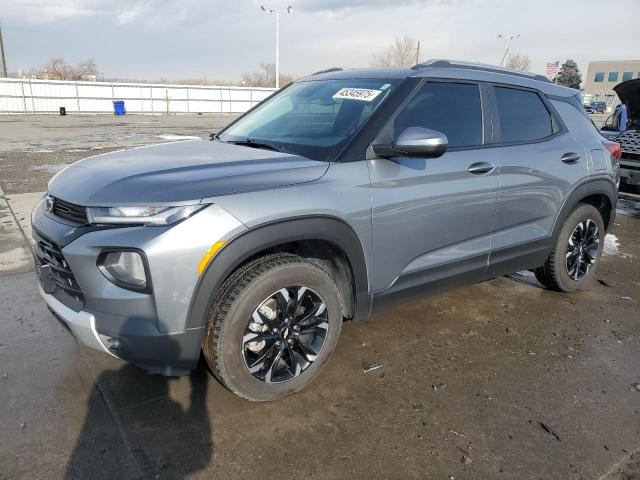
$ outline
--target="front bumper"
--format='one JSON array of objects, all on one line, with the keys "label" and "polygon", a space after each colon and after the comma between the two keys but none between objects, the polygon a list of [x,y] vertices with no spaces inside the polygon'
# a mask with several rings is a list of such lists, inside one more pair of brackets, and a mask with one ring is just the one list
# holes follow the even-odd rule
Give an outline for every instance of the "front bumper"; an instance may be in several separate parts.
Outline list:
[{"label": "front bumper", "polygon": [[50,308],[66,325],[71,331],[78,341],[87,346],[107,353],[111,355],[115,356],[102,342],[96,330],[94,315],[84,311],[77,312],[66,306],[52,295],[45,292],[40,284],[38,287],[40,295]]},{"label": "front bumper", "polygon": [[189,329],[181,332],[166,333],[141,329],[142,325],[134,320],[130,320],[125,324],[125,328],[115,333],[104,331],[98,332],[96,325],[96,316],[92,313],[85,311],[75,311],[63,304],[52,295],[45,292],[39,284],[39,293],[52,311],[58,318],[70,331],[79,343],[131,363],[152,373],[170,376],[184,375],[197,366],[204,328]]},{"label": "front bumper", "polygon": [[622,158],[620,161],[620,175],[622,182],[628,185],[635,186],[640,186],[640,160],[630,161],[628,159]]},{"label": "front bumper", "polygon": [[[127,227],[100,229],[88,229],[57,218],[45,210],[41,202],[32,213],[32,223],[34,232],[36,264],[42,257],[42,240],[64,268],[62,279],[68,281],[69,286],[58,282],[47,282],[46,277],[63,269],[51,267],[46,275],[40,274],[39,287],[41,296],[58,317],[66,324],[80,343],[130,362],[151,372],[172,375],[184,374],[197,366],[205,325],[197,325],[187,328],[187,317],[192,295],[199,279],[197,267],[202,257],[215,242],[229,238],[246,227],[222,209],[212,205],[187,220],[170,227]],[[148,292],[133,291],[115,285],[100,272],[97,265],[98,258],[104,249],[132,248],[145,252],[152,290]]]}]

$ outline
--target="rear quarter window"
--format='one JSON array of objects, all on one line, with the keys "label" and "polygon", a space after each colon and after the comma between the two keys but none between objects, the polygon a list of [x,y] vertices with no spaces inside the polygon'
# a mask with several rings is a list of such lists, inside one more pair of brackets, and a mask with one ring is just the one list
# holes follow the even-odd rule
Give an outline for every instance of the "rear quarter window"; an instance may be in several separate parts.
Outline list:
[{"label": "rear quarter window", "polygon": [[539,140],[554,134],[553,119],[539,95],[535,92],[506,87],[494,87],[499,119],[500,136],[499,143],[519,143]]}]

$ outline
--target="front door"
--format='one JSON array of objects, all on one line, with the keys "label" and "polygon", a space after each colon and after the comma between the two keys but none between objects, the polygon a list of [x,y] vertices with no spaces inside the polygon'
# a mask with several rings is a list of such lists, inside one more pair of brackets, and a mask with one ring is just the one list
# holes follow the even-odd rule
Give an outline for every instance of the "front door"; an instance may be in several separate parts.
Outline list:
[{"label": "front door", "polygon": [[426,284],[452,277],[472,279],[472,273],[486,272],[491,245],[491,236],[498,193],[499,170],[496,166],[490,149],[477,148],[488,142],[490,132],[485,132],[483,117],[483,102],[484,94],[477,83],[429,81],[423,84],[397,115],[393,117],[378,137],[375,143],[389,143],[408,127],[422,127],[440,131],[448,137],[449,150],[439,158],[398,157],[389,159],[374,158],[370,151],[368,161],[371,180],[372,210],[372,289],[374,293],[391,293],[407,289],[420,288]]}]

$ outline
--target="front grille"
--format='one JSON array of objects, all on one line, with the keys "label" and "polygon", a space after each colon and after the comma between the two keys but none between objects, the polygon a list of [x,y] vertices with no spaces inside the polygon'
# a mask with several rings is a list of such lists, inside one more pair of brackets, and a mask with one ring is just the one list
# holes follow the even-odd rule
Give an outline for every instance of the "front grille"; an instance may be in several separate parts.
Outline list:
[{"label": "front grille", "polygon": [[71,298],[80,303],[84,301],[84,295],[75,277],[60,248],[54,242],[35,232],[34,233],[34,239],[36,243],[35,254],[38,262],[43,266],[48,266],[51,271],[52,277],[58,287]]},{"label": "front grille", "polygon": [[54,197],[49,197],[50,210],[54,215],[83,224],[87,223],[86,207],[76,205]]},{"label": "front grille", "polygon": [[624,154],[640,154],[640,131],[636,130],[629,130],[622,133],[615,138],[616,142],[620,143],[622,152]]}]

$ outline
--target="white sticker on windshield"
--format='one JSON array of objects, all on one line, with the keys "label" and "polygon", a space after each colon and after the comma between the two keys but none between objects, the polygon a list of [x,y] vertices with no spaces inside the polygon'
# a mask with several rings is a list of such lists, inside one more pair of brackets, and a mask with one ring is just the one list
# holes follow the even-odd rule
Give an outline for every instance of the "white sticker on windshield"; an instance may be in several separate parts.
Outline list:
[{"label": "white sticker on windshield", "polygon": [[332,97],[335,99],[342,99],[357,100],[361,101],[370,102],[374,100],[382,91],[378,90],[357,88],[342,88]]}]

